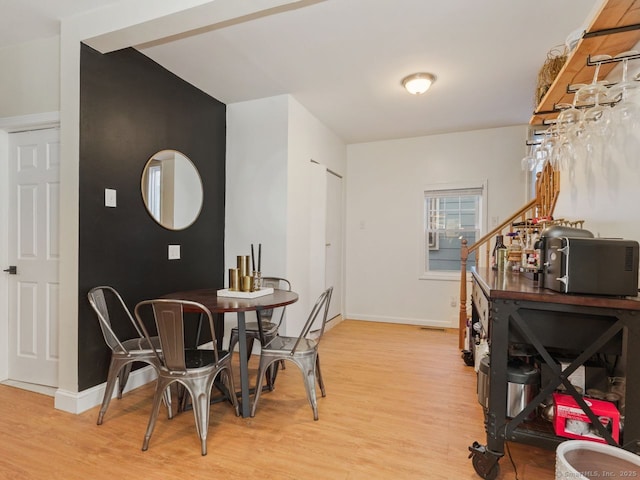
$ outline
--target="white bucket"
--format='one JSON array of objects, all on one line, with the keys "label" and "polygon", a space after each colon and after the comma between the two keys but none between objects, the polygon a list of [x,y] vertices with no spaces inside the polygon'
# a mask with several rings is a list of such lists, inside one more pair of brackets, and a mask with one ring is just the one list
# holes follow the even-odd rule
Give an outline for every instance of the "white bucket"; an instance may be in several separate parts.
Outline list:
[{"label": "white bucket", "polygon": [[581,440],[572,440],[561,443],[556,450],[556,480],[587,480],[607,478],[607,479],[640,478],[640,456],[634,454],[621,448],[605,444]]}]

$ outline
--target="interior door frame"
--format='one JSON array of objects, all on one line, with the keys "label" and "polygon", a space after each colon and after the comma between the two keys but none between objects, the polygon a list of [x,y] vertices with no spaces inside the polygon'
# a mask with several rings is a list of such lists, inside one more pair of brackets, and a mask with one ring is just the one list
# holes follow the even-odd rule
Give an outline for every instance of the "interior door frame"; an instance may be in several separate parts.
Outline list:
[{"label": "interior door frame", "polygon": [[[9,146],[9,134],[24,131],[58,127],[60,123],[60,112],[47,112],[43,113],[0,118],[0,265],[3,269],[7,268],[9,259],[8,254],[9,237],[8,226],[9,218],[8,214],[9,192],[8,174]],[[6,274],[0,272],[0,323],[0,381],[8,380],[8,353],[9,349],[8,328],[8,288],[9,282]]]},{"label": "interior door frame", "polygon": [[[335,295],[336,289],[334,292],[335,297],[339,302],[337,309],[338,313],[334,315],[331,319],[337,319],[344,320],[344,308],[345,276],[346,265],[345,258],[345,206],[345,179],[342,175],[328,168],[326,169],[327,181],[327,190],[328,192],[329,178],[337,179],[340,183],[340,195],[339,199],[340,219],[340,232],[339,236],[340,240],[340,248],[339,257],[340,271],[338,276],[340,280],[339,291],[339,295]],[[327,209],[326,218],[330,218],[331,212]],[[333,308],[330,309],[336,308],[334,297],[332,297]],[[325,255],[325,269],[328,261]],[[329,195],[327,192],[327,208],[328,206]]]}]

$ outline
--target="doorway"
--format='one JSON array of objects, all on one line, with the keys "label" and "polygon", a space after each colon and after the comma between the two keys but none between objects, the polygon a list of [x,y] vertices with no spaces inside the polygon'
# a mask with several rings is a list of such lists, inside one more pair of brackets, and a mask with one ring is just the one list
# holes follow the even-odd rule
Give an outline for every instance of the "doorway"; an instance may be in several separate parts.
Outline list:
[{"label": "doorway", "polygon": [[2,296],[7,300],[2,313],[6,320],[7,341],[1,353],[6,359],[6,376],[10,381],[52,387],[58,386],[58,318],[59,206],[59,129],[55,127],[7,133],[7,185],[2,200],[7,207],[2,219],[8,233],[6,237],[7,249],[3,287],[7,292]]},{"label": "doorway", "polygon": [[326,174],[327,179],[326,192],[325,269],[325,287],[334,286],[331,302],[329,307],[328,318],[332,319],[342,313],[342,289],[343,267],[343,184],[341,176],[327,169]]},{"label": "doorway", "polygon": [[343,273],[344,269],[343,246],[344,197],[343,192],[343,180],[341,176],[315,160],[311,160],[311,172],[312,176],[309,193],[311,201],[309,214],[310,220],[310,267],[309,272],[310,288],[311,292],[321,292],[332,285],[333,291],[327,315],[327,319],[332,319],[341,315],[343,311]]}]

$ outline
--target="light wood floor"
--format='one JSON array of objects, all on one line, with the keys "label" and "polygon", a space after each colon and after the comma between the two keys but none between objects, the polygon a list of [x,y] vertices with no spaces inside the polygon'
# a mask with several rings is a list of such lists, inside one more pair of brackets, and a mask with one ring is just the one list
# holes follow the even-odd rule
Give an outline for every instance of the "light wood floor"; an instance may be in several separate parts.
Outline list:
[{"label": "light wood floor", "polygon": [[[227,403],[212,405],[208,442],[208,455],[202,458],[192,413],[186,412],[168,422],[163,408],[147,452],[140,451],[154,386],[144,386],[112,402],[102,426],[95,425],[98,407],[77,416],[53,409],[53,398],[7,386],[0,386],[0,479],[200,479],[365,479],[478,479],[468,458],[468,447],[475,440],[486,444],[481,406],[477,403],[474,368],[464,366],[457,348],[457,334],[411,326],[345,321],[326,333],[319,350],[328,397],[319,398],[319,421],[314,422],[298,369],[291,363],[279,375],[275,391],[262,395],[255,418],[237,418]],[[554,452],[517,444],[510,444],[520,480],[554,479]],[[516,478],[507,455],[500,462],[500,479]],[[252,358],[250,367],[257,368],[257,358]]]}]

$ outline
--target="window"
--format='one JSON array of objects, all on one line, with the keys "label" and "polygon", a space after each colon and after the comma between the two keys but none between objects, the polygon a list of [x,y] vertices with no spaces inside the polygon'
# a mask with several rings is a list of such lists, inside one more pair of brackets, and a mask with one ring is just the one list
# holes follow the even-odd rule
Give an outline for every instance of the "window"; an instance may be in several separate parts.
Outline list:
[{"label": "window", "polygon": [[[464,237],[470,246],[481,236],[483,217],[483,194],[485,190],[484,185],[469,187],[451,188],[441,187],[424,190],[424,255],[425,259],[424,272],[460,272],[460,253],[461,241]],[[472,255],[467,264],[468,271],[476,262]]]},{"label": "window", "polygon": [[156,219],[161,219],[161,195],[162,173],[162,168],[161,164],[150,166],[148,170],[148,179],[147,190],[148,208],[152,216]]}]

